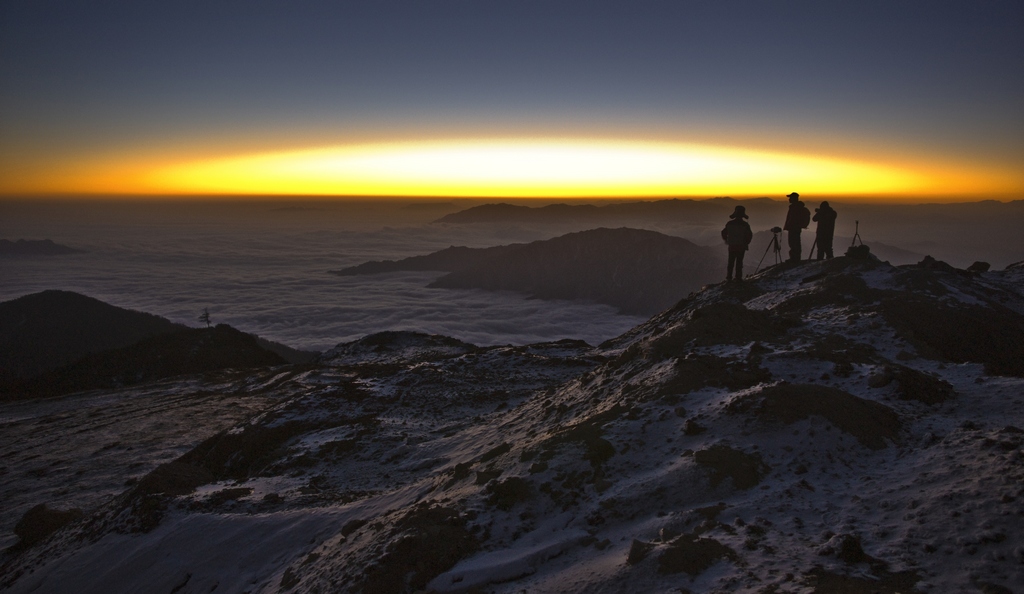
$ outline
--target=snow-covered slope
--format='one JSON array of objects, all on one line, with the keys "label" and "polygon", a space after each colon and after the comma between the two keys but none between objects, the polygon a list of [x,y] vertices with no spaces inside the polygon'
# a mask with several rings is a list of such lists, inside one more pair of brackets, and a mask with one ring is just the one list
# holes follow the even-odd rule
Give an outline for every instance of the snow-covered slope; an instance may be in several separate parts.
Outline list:
[{"label": "snow-covered slope", "polygon": [[[176,459],[150,457],[153,468],[134,485],[35,546],[8,553],[0,586],[14,592],[665,592],[1019,592],[1024,575],[1024,268],[972,275],[934,265],[905,267],[841,258],[829,261],[777,266],[745,282],[709,286],[621,337],[596,348],[572,341],[525,346],[479,348],[446,338],[404,333],[378,335],[331,350],[316,364],[218,384],[223,393],[263,395],[269,407],[196,445]],[[22,478],[24,469],[11,466],[6,475]]]}]

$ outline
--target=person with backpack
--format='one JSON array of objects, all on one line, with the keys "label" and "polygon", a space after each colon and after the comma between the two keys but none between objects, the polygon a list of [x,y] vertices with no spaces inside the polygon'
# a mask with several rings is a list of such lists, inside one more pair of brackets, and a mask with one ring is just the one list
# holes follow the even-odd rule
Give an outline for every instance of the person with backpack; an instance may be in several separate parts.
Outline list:
[{"label": "person with backpack", "polygon": [[822,201],[819,208],[815,209],[815,214],[812,219],[817,222],[816,234],[817,256],[818,261],[824,258],[833,259],[833,241],[835,222],[837,215],[836,211],[832,209],[827,201]]},{"label": "person with backpack", "polygon": [[790,256],[789,260],[795,262],[800,260],[802,251],[800,234],[802,229],[807,228],[810,222],[810,212],[803,203],[799,199],[799,194],[794,192],[786,196],[789,200],[790,204],[783,230],[788,231],[788,242],[790,250]]},{"label": "person with backpack", "polygon": [[750,226],[744,219],[750,218],[745,214],[745,206],[737,205],[721,233],[723,240],[727,243],[729,252],[727,270],[727,281],[735,280],[740,281],[742,277],[743,258],[753,236]]}]

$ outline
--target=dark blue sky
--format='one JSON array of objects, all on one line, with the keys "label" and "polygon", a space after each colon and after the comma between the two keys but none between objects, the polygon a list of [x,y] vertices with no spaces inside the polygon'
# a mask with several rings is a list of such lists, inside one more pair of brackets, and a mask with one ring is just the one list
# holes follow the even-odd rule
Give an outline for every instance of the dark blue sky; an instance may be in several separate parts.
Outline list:
[{"label": "dark blue sky", "polygon": [[392,138],[546,134],[666,139],[861,157],[865,155],[988,165],[1007,172],[1024,166],[1024,2],[566,2],[429,0],[398,2],[58,2],[43,0],[5,0],[0,6],[0,157],[11,167],[40,172],[91,152],[256,150]]}]

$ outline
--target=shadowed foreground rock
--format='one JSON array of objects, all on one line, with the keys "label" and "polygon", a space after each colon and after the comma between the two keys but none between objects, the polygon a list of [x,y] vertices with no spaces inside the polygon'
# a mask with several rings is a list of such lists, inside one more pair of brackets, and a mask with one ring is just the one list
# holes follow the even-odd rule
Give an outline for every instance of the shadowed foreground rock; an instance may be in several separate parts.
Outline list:
[{"label": "shadowed foreground rock", "polygon": [[13,532],[20,537],[19,547],[29,547],[41,542],[53,533],[71,523],[84,517],[83,512],[78,509],[60,510],[48,508],[46,504],[40,504],[27,511],[15,527]]}]

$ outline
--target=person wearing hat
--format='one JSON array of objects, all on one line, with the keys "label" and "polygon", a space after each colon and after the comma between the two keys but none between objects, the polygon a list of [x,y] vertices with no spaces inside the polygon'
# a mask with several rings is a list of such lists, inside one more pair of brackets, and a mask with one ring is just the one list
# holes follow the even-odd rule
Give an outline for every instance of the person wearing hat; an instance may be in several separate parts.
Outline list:
[{"label": "person wearing hat", "polygon": [[790,204],[786,220],[783,229],[788,232],[788,242],[790,250],[790,256],[789,260],[795,262],[800,260],[802,251],[800,234],[802,229],[807,228],[810,222],[810,213],[804,204],[799,199],[799,194],[794,192],[786,196],[789,200]]},{"label": "person wearing hat", "polygon": [[833,259],[833,241],[835,221],[837,217],[836,211],[832,209],[827,201],[822,201],[819,208],[815,209],[815,214],[812,219],[817,222],[816,234],[817,256],[818,261],[824,258]]},{"label": "person wearing hat", "polygon": [[729,252],[727,270],[727,281],[732,281],[734,277],[738,281],[742,279],[743,258],[753,236],[750,226],[744,219],[749,218],[745,213],[745,206],[737,205],[721,233],[723,240],[727,243]]}]

